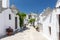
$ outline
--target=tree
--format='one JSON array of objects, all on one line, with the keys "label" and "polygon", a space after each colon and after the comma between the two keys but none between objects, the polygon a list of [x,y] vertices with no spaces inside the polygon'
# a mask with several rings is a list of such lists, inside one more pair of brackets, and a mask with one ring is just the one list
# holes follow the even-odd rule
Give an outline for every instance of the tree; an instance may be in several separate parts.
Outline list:
[{"label": "tree", "polygon": [[26,14],[22,12],[18,12],[17,14],[19,17],[20,23],[20,27],[22,27],[24,23],[24,19],[26,16]]},{"label": "tree", "polygon": [[31,19],[30,18],[29,23],[33,24],[34,27],[34,25],[35,19]]}]

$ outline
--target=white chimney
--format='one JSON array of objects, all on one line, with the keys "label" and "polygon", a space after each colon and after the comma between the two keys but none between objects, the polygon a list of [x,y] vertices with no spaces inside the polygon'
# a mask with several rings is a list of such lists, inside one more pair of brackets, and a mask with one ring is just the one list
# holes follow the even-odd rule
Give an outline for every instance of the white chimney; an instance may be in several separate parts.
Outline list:
[{"label": "white chimney", "polygon": [[9,8],[9,0],[2,0],[2,8]]}]

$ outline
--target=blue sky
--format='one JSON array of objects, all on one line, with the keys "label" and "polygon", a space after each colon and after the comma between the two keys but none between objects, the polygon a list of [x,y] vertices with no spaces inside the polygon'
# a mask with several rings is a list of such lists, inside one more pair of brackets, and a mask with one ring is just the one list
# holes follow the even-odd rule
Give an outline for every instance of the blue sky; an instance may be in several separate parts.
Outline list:
[{"label": "blue sky", "polygon": [[44,10],[42,9],[46,9],[47,7],[54,8],[56,4],[57,0],[14,0],[12,1],[13,0],[10,1],[11,5],[14,4],[20,12],[24,12],[28,14],[29,13],[31,12],[40,13]]}]

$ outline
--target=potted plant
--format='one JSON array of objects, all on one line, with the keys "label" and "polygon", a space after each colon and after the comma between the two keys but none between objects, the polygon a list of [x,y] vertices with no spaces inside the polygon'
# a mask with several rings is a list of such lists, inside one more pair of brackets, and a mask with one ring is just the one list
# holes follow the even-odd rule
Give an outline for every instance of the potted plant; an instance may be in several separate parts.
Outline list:
[{"label": "potted plant", "polygon": [[40,32],[39,27],[38,27],[35,29],[39,32]]},{"label": "potted plant", "polygon": [[10,27],[6,29],[6,32],[8,36],[12,35],[13,31],[14,30]]}]

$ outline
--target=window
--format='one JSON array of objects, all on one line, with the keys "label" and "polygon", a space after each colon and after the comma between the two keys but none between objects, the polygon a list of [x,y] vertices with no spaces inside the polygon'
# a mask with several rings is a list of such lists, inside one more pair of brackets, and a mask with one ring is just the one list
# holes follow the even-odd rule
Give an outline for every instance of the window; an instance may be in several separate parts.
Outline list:
[{"label": "window", "polygon": [[9,14],[9,20],[11,20],[11,14]]},{"label": "window", "polygon": [[49,31],[51,35],[51,27],[49,27]]}]

